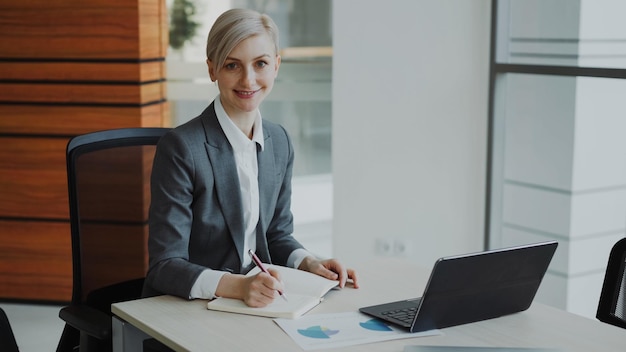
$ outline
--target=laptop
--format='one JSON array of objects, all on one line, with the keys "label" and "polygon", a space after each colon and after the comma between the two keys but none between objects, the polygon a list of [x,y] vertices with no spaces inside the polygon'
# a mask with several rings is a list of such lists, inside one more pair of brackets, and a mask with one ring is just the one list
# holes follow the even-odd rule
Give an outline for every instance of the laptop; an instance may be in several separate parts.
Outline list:
[{"label": "laptop", "polygon": [[556,250],[558,243],[554,241],[543,242],[440,258],[435,263],[422,297],[359,308],[360,312],[385,321],[412,332],[417,332],[448,327],[490,319],[523,311],[529,308]]}]

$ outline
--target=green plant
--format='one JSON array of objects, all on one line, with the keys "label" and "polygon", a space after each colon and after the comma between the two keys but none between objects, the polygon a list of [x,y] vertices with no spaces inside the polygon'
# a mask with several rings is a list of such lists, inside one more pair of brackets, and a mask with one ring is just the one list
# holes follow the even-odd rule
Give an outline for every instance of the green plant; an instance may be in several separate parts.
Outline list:
[{"label": "green plant", "polygon": [[195,21],[193,17],[196,15],[197,11],[195,3],[191,0],[174,0],[170,12],[169,45],[176,50],[180,50],[185,44],[187,42],[192,40],[200,23]]}]

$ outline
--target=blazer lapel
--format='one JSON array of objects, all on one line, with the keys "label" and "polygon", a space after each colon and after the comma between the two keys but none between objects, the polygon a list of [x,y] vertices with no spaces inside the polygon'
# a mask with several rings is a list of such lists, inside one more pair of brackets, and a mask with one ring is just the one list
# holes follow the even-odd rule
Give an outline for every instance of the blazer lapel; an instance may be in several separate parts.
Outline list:
[{"label": "blazer lapel", "polygon": [[267,240],[265,235],[268,225],[267,221],[271,218],[270,209],[272,202],[276,179],[275,163],[271,135],[264,129],[264,149],[261,153],[260,146],[257,153],[259,193],[260,209],[259,223],[257,227],[257,253],[261,259],[271,263],[271,259],[269,254]]},{"label": "blazer lapel", "polygon": [[237,250],[240,262],[244,262],[242,256],[244,243],[243,208],[241,200],[240,188],[234,156],[231,146],[221,128],[214,112],[213,103],[205,111],[202,118],[206,136],[205,146],[210,160],[213,172],[216,193],[221,209]]}]

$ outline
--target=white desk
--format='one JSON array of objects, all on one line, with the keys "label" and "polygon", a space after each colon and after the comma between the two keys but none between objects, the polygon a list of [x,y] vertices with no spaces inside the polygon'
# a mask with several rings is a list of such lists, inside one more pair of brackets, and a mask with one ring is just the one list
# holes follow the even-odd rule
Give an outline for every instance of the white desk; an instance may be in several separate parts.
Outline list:
[{"label": "white desk", "polygon": [[[300,351],[300,347],[269,318],[258,317],[206,310],[205,300],[188,301],[169,296],[163,296],[113,304],[114,352],[140,351],[141,339],[149,335],[178,351]],[[351,351],[402,351],[405,345],[428,345],[485,346],[514,347],[542,347],[557,348],[570,352],[609,352],[624,351],[626,344],[626,330],[540,304],[535,302],[527,311],[491,320],[442,329],[443,335],[390,341],[332,350]],[[307,314],[354,311],[363,306],[419,296],[428,278],[430,269],[421,269],[398,260],[385,258],[354,266],[358,271],[361,288],[356,290],[349,288],[338,291],[331,291],[324,302]]]}]

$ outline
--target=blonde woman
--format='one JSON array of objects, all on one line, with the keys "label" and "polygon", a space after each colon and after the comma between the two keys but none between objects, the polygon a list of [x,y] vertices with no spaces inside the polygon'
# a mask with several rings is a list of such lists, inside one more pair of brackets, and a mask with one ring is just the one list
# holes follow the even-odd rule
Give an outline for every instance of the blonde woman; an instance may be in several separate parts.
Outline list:
[{"label": "blonde woman", "polygon": [[349,281],[353,287],[358,288],[356,272],[346,268],[337,259],[320,259],[311,254],[292,236],[293,220],[290,208],[291,184],[294,151],[286,130],[281,126],[262,119],[258,107],[271,91],[280,66],[278,28],[269,16],[245,9],[233,9],[221,14],[210,31],[207,42],[208,75],[218,86],[220,94],[198,117],[176,128],[160,140],[154,162],[151,184],[152,200],[149,217],[149,267],[144,288],[144,296],[171,294],[189,299],[223,297],[242,299],[248,306],[261,307],[272,302],[283,287],[277,272],[261,273],[254,276],[244,276],[254,265],[247,253],[251,249],[264,262],[305,270],[339,282],[341,288]]}]

